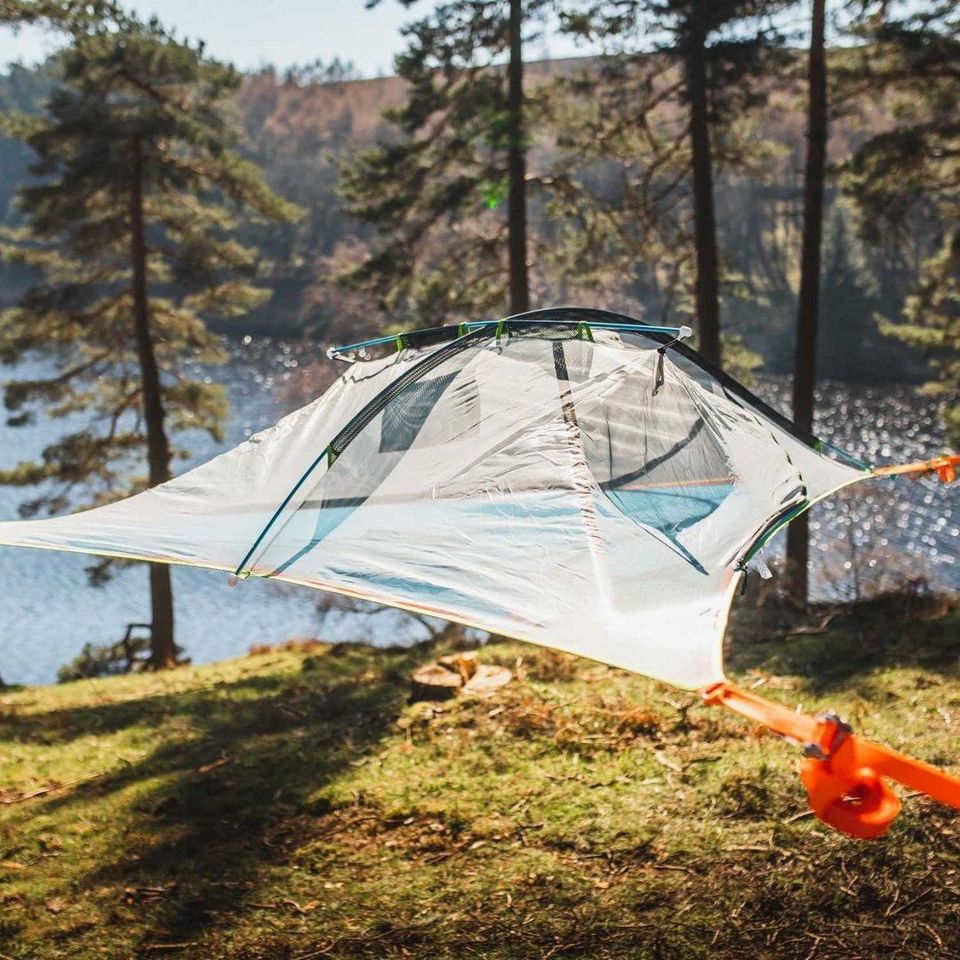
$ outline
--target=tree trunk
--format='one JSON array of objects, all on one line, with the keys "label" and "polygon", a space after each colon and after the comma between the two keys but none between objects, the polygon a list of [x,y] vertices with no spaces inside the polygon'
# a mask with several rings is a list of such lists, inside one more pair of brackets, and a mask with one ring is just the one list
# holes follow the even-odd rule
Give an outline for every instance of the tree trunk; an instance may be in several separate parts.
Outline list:
[{"label": "tree trunk", "polygon": [[707,91],[705,32],[697,23],[693,23],[686,41],[685,58],[685,77],[689,100],[690,137],[692,153],[692,183],[696,263],[696,281],[695,290],[699,352],[709,361],[719,366],[722,360],[720,338],[718,261]]},{"label": "tree trunk", "polygon": [[510,0],[509,17],[509,31],[510,53],[508,68],[508,173],[509,187],[508,202],[509,266],[509,310],[511,314],[522,313],[530,309],[527,257],[526,153],[523,118],[523,66],[522,35],[523,19],[522,0]]},{"label": "tree trunk", "polygon": [[[150,327],[147,286],[146,242],[143,209],[142,162],[141,144],[134,138],[131,163],[130,215],[133,309],[137,351],[140,370],[144,420],[146,426],[149,473],[149,485],[153,487],[170,479],[170,447],[165,431],[160,379]],[[150,663],[156,670],[176,666],[176,648],[174,640],[174,615],[170,567],[165,564],[150,564],[150,579],[152,614]]]},{"label": "tree trunk", "polygon": [[[825,0],[813,0],[812,25],[808,65],[809,102],[808,109],[808,137],[804,192],[804,224],[793,387],[793,415],[795,424],[805,432],[812,433],[813,425],[822,232],[827,133],[827,105],[825,43]],[[788,527],[787,564],[790,594],[798,605],[805,606],[808,598],[808,567],[809,545],[808,514],[803,514]]]}]

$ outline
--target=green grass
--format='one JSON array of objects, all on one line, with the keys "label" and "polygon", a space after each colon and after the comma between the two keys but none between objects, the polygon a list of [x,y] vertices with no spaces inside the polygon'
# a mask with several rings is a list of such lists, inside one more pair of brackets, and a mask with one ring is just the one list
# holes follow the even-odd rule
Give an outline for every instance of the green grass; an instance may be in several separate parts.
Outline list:
[{"label": "green grass", "polygon": [[[336,958],[385,957],[851,958],[960,956],[960,815],[921,798],[912,798],[886,838],[869,843],[847,840],[806,815],[794,748],[691,696],[596,664],[518,644],[485,647],[481,659],[514,667],[518,678],[495,696],[434,705],[408,703],[408,674],[437,651],[380,651],[349,645],[272,652],[202,668],[0,692],[0,957],[36,960],[70,957]],[[762,692],[808,710],[835,705],[864,733],[958,771],[960,720],[960,613],[927,605],[905,616],[901,599],[838,615],[823,632],[780,637],[785,623],[747,610],[733,630],[731,661],[741,680],[763,680]]]}]

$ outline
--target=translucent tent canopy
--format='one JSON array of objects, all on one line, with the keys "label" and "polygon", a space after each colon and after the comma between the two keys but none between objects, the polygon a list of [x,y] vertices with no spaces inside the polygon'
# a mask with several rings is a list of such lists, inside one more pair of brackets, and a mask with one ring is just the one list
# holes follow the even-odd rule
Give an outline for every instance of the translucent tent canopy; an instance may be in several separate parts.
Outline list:
[{"label": "translucent tent canopy", "polygon": [[867,475],[863,466],[828,454],[750,393],[674,340],[674,333],[600,311],[571,308],[530,313],[496,323],[436,329],[398,339],[400,349],[379,359],[353,363],[325,395],[237,447],[159,487],[116,503],[62,518],[0,523],[0,543],[216,568],[243,576],[263,576],[410,609],[583,655],[688,688],[700,688],[723,680],[722,641],[729,608],[746,563],[771,532],[820,498]]}]

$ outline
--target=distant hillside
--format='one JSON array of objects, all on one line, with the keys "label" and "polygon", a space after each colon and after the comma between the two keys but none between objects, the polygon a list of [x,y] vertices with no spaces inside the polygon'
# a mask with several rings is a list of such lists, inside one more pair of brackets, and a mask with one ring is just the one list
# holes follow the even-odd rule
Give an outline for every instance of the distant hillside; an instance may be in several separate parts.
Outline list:
[{"label": "distant hillside", "polygon": [[[308,331],[319,338],[378,327],[385,317],[355,316],[336,307],[322,294],[326,259],[345,244],[365,244],[369,233],[342,213],[335,191],[337,169],[357,150],[392,135],[382,111],[401,104],[405,91],[399,78],[327,80],[285,76],[268,68],[249,77],[236,102],[249,143],[249,156],[264,167],[271,186],[306,209],[309,215],[298,225],[248,225],[244,239],[256,243],[263,252],[263,272],[275,294],[267,305],[229,326],[230,332],[296,336]],[[788,81],[771,93],[766,111],[754,120],[757,137],[777,144],[763,168],[750,177],[719,176],[716,189],[720,238],[731,273],[748,279],[727,292],[723,306],[725,325],[763,355],[770,370],[786,369],[792,351],[804,120],[796,92]],[[878,336],[873,315],[896,316],[912,280],[907,267],[889,253],[861,249],[850,213],[831,197],[825,265],[822,370],[825,376],[880,378],[919,376],[923,365],[903,347]],[[831,159],[839,161],[864,137],[891,124],[891,111],[876,103],[836,119],[832,126]],[[52,81],[45,72],[13,66],[0,79],[0,110],[37,110]],[[9,226],[18,218],[11,202],[16,186],[24,181],[29,157],[21,145],[0,137],[0,213]],[[526,72],[531,93],[557,77],[597,69],[596,59],[585,58],[532,63]],[[7,270],[0,273],[0,304],[11,304],[21,294],[26,278]],[[635,302],[626,286],[594,291],[593,302],[616,308]],[[532,150],[531,171],[534,175],[556,155],[552,142],[540,142]],[[541,226],[542,211],[532,211],[534,230]]]},{"label": "distant hillside", "polygon": [[[403,83],[396,78],[297,83],[268,70],[250,77],[239,98],[254,157],[266,168],[271,185],[310,210],[309,221],[294,232],[282,227],[255,238],[269,250],[294,250],[292,260],[275,280],[275,299],[243,323],[258,332],[292,333],[306,328],[321,335],[333,325],[332,337],[342,335],[343,317],[335,316],[328,299],[311,293],[323,282],[323,262],[340,244],[365,241],[368,233],[341,213],[334,191],[337,167],[356,150],[393,135],[382,112],[403,102]],[[727,252],[731,273],[750,279],[749,295],[729,290],[724,303],[725,324],[765,357],[768,369],[785,370],[791,359],[800,228],[800,191],[805,122],[797,89],[789,79],[771,93],[766,110],[754,119],[756,137],[776,145],[762,169],[751,177],[718,176],[717,203],[722,245]],[[873,318],[878,313],[896,317],[912,278],[891,253],[862,250],[849,212],[832,197],[828,217],[821,368],[825,376],[877,379],[917,377],[924,365],[904,347],[879,336]],[[867,136],[892,125],[892,113],[884,104],[875,102],[836,118],[831,128],[830,155],[834,164],[844,158]],[[557,77],[597,70],[597,59],[583,58],[529,64],[526,76],[531,93]],[[535,176],[553,160],[557,151],[550,141],[534,144],[529,171]],[[592,301],[616,308],[631,305],[627,288],[596,291]],[[542,212],[532,209],[535,230]]]}]

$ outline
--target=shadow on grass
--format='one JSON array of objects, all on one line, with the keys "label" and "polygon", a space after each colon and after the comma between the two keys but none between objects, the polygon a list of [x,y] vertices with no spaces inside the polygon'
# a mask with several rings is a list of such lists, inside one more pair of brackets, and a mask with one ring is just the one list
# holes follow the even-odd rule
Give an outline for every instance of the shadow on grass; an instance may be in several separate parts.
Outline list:
[{"label": "shadow on grass", "polygon": [[[71,805],[104,801],[117,792],[135,789],[132,807],[123,810],[128,822],[116,825],[116,859],[80,879],[80,889],[90,891],[105,886],[125,894],[136,910],[149,910],[150,928],[143,945],[197,940],[207,928],[229,922],[229,915],[240,908],[263,872],[286,857],[283,839],[286,823],[302,837],[311,819],[311,798],[352,762],[365,755],[390,729],[407,698],[409,672],[428,655],[423,649],[383,653],[336,648],[306,660],[301,674],[253,676],[207,689],[18,717],[4,724],[2,738],[49,743],[167,721],[171,738],[137,761],[44,804],[44,812],[51,815]],[[8,939],[0,929],[0,944]]]},{"label": "shadow on grass", "polygon": [[803,621],[780,612],[737,611],[727,660],[728,668],[739,673],[751,670],[803,676],[815,694],[835,691],[858,681],[869,683],[869,675],[885,668],[914,668],[952,678],[960,677],[960,604],[953,598],[891,594],[857,604],[834,608],[825,605],[814,608]]},{"label": "shadow on grass", "polygon": [[[231,955],[237,960],[332,957],[338,960],[377,960],[384,957],[448,958],[481,957],[502,960],[584,960],[699,960],[721,957],[725,960],[807,960],[814,957],[895,957],[915,960],[958,957],[944,945],[960,942],[960,904],[952,887],[930,882],[938,867],[955,861],[958,850],[954,814],[929,807],[918,814],[906,814],[904,823],[883,843],[857,845],[829,834],[758,817],[752,844],[711,847],[665,861],[646,855],[616,853],[583,857],[568,849],[558,858],[542,847],[523,847],[485,865],[481,858],[463,861],[454,869],[433,868],[429,913],[397,897],[386,868],[372,864],[368,894],[352,903],[361,922],[333,937],[306,930],[294,936],[282,929],[265,927],[255,943],[248,943]],[[464,878],[481,872],[512,897],[475,898]],[[726,841],[743,837],[725,831]]]},{"label": "shadow on grass", "polygon": [[7,741],[28,742],[51,746],[65,744],[83,737],[105,735],[121,732],[135,726],[160,724],[176,715],[188,718],[192,721],[222,710],[225,697],[232,700],[240,694],[252,703],[259,703],[283,690],[290,682],[285,678],[268,675],[248,677],[234,682],[221,682],[210,688],[193,688],[183,692],[167,692],[125,700],[86,704],[30,713],[6,713],[0,728],[0,743]]}]

